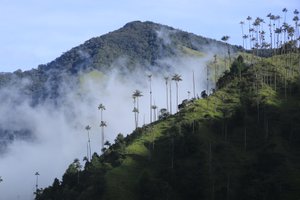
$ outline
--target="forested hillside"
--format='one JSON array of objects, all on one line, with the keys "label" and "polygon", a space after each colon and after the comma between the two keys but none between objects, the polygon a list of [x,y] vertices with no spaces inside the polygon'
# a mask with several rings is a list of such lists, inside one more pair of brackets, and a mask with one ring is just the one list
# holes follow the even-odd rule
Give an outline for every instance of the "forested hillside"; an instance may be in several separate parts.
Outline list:
[{"label": "forested hillside", "polygon": [[[125,80],[131,72],[142,71],[152,73],[173,73],[174,67],[168,63],[162,61],[169,59],[177,59],[181,57],[188,56],[202,57],[215,52],[222,54],[229,48],[233,54],[240,48],[222,42],[182,31],[171,27],[151,22],[145,22],[135,21],[127,24],[118,30],[88,40],[82,44],[69,50],[53,61],[46,64],[42,64],[31,70],[22,72],[20,69],[12,73],[0,73],[0,99],[3,107],[14,107],[23,103],[28,100],[31,107],[37,107],[46,103],[54,104],[56,106],[61,106],[65,100],[66,95],[80,86],[84,74],[94,71],[109,76],[114,72],[118,72]],[[23,126],[19,127],[13,126],[9,127],[4,123],[0,125],[0,153],[5,152],[10,144],[16,140],[32,140],[32,129]],[[68,87],[68,93],[64,90]]]},{"label": "forested hillside", "polygon": [[[125,137],[120,133],[113,144],[106,143],[101,156],[95,153],[90,161],[75,160],[66,171],[61,181],[55,178],[53,185],[47,188],[37,190],[36,200],[55,199],[112,199],[242,199],[246,200],[259,199],[297,199],[300,195],[300,134],[300,95],[299,54],[293,50],[286,53],[266,58],[257,57],[253,54],[241,53],[232,63],[230,69],[218,80],[216,89],[208,96],[207,91],[203,91],[200,99],[193,98],[183,102],[178,113],[170,115],[162,109],[158,121],[152,123],[136,129],[133,133]],[[217,59],[211,65],[211,75],[223,62]]]}]

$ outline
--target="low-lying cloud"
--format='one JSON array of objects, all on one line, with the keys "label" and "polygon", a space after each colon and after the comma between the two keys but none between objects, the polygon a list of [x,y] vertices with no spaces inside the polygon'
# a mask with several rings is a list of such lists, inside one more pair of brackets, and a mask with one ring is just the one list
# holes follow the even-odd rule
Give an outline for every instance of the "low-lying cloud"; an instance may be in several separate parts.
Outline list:
[{"label": "low-lying cloud", "polygon": [[[98,71],[82,72],[79,77],[69,77],[67,83],[61,85],[59,105],[54,104],[49,100],[32,108],[30,98],[20,94],[20,86],[0,90],[0,99],[4,99],[0,103],[0,124],[3,129],[21,130],[25,128],[31,131],[32,137],[28,140],[15,140],[9,145],[6,153],[0,155],[0,175],[4,181],[0,183],[0,198],[7,200],[19,199],[26,200],[33,199],[36,181],[35,172],[39,171],[39,188],[47,187],[52,183],[55,177],[61,178],[69,164],[76,158],[82,159],[86,155],[87,135],[85,126],[90,124],[91,145],[92,151],[100,154],[101,144],[100,113],[97,106],[101,103],[105,105],[106,109],[103,113],[104,119],[107,123],[105,130],[105,140],[113,141],[118,133],[130,134],[135,126],[134,119],[132,94],[135,89],[141,90],[143,95],[140,99],[139,126],[150,121],[149,104],[150,98],[148,74],[152,73],[152,88],[153,100],[159,109],[166,108],[166,92],[164,76],[171,76],[175,73],[182,75],[182,80],[179,84],[179,102],[188,98],[188,90],[193,94],[193,71],[195,75],[196,94],[200,96],[200,92],[206,88],[206,61],[212,57],[201,58],[197,57],[182,57],[162,60],[159,62],[170,67],[165,70],[152,66],[149,71],[138,70],[125,72],[111,71],[104,74]],[[172,88],[173,114],[176,109],[176,92],[174,80],[172,82]],[[25,80],[24,85],[28,84]]]}]

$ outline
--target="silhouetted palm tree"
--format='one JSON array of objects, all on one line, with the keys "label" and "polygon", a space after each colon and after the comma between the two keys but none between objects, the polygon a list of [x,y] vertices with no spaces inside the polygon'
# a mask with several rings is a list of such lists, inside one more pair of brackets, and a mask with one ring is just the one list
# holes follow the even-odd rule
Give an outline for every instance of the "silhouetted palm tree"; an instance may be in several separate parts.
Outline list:
[{"label": "silhouetted palm tree", "polygon": [[38,176],[40,175],[39,172],[37,172],[35,173],[36,179],[36,193],[38,190]]},{"label": "silhouetted palm tree", "polygon": [[[102,141],[101,142],[101,150],[104,146],[104,126],[102,126],[104,121],[103,120],[103,111],[106,110],[105,106],[101,103],[98,107],[98,108],[100,111],[101,115],[100,120],[101,134]],[[106,123],[105,126],[106,128]]]},{"label": "silhouetted palm tree", "polygon": [[177,74],[174,74],[172,78],[172,80],[174,80],[176,84],[176,111],[178,111],[178,95],[179,97],[178,90],[178,82],[181,81],[182,81],[181,75]]},{"label": "silhouetted palm tree", "polygon": [[168,86],[169,78],[170,77],[166,76],[164,78],[166,86],[166,106],[168,113],[169,111],[169,104],[168,101],[169,103],[168,96]]},{"label": "silhouetted palm tree", "polygon": [[89,131],[91,128],[88,124],[85,128],[85,130],[87,130],[88,139],[87,152],[87,156],[89,162],[91,159],[91,149],[90,138]]},{"label": "silhouetted palm tree", "polygon": [[153,111],[154,116],[153,114],[154,118],[154,121],[156,121],[156,117],[157,115],[156,111],[157,107],[156,105],[152,105],[151,109],[152,107]]},{"label": "silhouetted palm tree", "polygon": [[[220,39],[224,42],[225,42],[226,46],[227,46],[227,50],[229,61],[229,66],[231,62],[230,52],[230,48],[228,43],[226,42],[228,41],[230,37],[228,36],[224,36]],[[226,67],[226,58],[225,60],[225,69]]]},{"label": "silhouetted palm tree", "polygon": [[139,113],[139,111],[135,106],[132,112],[134,112],[135,122],[135,128],[139,127],[138,126],[137,117],[137,113]]},{"label": "silhouetted palm tree", "polygon": [[103,110],[106,110],[105,106],[101,103],[98,107],[98,110],[100,110],[101,116],[100,120],[102,121],[103,119]]},{"label": "silhouetted palm tree", "polygon": [[252,48],[251,41],[252,36],[251,33],[251,23],[252,17],[248,16],[246,19],[248,22],[249,27],[248,31],[249,37],[249,48],[251,49]]},{"label": "silhouetted palm tree", "polygon": [[[142,97],[143,96],[141,91],[137,90],[136,89],[133,93],[132,97],[134,98],[135,96],[136,100],[136,107],[139,112],[139,96],[140,97]],[[139,113],[138,111],[137,113],[137,124],[138,126],[139,118]]]},{"label": "silhouetted palm tree", "polygon": [[101,149],[105,148],[104,147],[105,136],[104,133],[104,127],[107,127],[107,125],[105,121],[101,121],[100,124],[102,134],[101,135],[102,139],[101,137],[102,141],[101,139]]},{"label": "silhouetted palm tree", "polygon": [[243,43],[243,50],[245,48],[245,44],[244,35],[244,30],[243,25],[244,27],[244,21],[240,21],[241,29],[242,33],[242,37],[243,41],[242,39]]},{"label": "silhouetted palm tree", "polygon": [[151,109],[152,105],[152,76],[150,73],[148,76],[149,81],[149,85],[150,99],[150,124],[152,121],[152,107]]}]

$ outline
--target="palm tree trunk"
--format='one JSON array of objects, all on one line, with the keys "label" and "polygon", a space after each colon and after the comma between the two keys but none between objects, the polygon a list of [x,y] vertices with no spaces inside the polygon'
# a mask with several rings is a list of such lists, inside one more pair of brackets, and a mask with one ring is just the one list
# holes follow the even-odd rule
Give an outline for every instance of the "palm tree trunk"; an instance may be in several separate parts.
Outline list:
[{"label": "palm tree trunk", "polygon": [[150,123],[152,123],[152,89],[151,78],[149,79],[150,85]]},{"label": "palm tree trunk", "polygon": [[168,83],[166,80],[166,104],[167,108],[166,106],[168,113],[169,111],[169,105],[168,101],[169,103],[168,96]]},{"label": "palm tree trunk", "polygon": [[90,139],[89,130],[88,132],[88,143],[89,157],[88,157],[91,161],[91,148]]},{"label": "palm tree trunk", "polygon": [[176,112],[178,112],[178,83],[176,80]]},{"label": "palm tree trunk", "polygon": [[104,147],[104,126],[101,127],[102,131],[101,138],[102,138],[101,145],[101,149],[105,148]]},{"label": "palm tree trunk", "polygon": [[170,114],[172,114],[172,92],[171,87],[172,89],[171,84],[172,86],[171,81],[169,85],[170,97],[169,95],[170,99]]},{"label": "palm tree trunk", "polygon": [[193,92],[194,100],[196,98],[195,91],[195,81],[194,70],[193,73]]}]

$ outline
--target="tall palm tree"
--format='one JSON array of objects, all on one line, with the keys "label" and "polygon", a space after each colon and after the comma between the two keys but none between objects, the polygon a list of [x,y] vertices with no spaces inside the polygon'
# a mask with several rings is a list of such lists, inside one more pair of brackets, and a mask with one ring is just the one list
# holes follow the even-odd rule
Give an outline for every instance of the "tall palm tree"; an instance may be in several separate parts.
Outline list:
[{"label": "tall palm tree", "polygon": [[[228,43],[226,42],[228,41],[230,37],[226,35],[227,36],[223,36],[221,39],[224,43],[225,41],[226,47],[227,45],[227,50],[229,61],[229,66],[231,62],[230,52],[230,48]],[[225,69],[226,67],[226,58],[225,60]]]},{"label": "tall palm tree", "polygon": [[100,118],[102,122],[103,118],[103,111],[107,109],[105,107],[102,103],[98,106],[98,110],[100,110],[101,116],[101,118]]},{"label": "tall palm tree", "polygon": [[135,128],[139,127],[138,126],[137,115],[138,112],[139,114],[139,109],[138,111],[137,107],[134,107],[133,111],[131,112],[134,112],[135,122]]},{"label": "tall palm tree", "polygon": [[[98,110],[100,110],[100,115],[101,115],[100,119],[101,135],[102,140],[101,143],[101,150],[104,146],[104,127],[106,127],[106,123],[103,121],[103,111],[107,109],[105,107],[102,103],[98,106]],[[104,125],[105,123],[105,126],[102,125]]]},{"label": "tall palm tree", "polygon": [[89,132],[91,128],[88,124],[85,128],[85,129],[87,132],[88,138],[87,151],[87,155],[88,161],[91,161],[91,150],[90,137]]},{"label": "tall palm tree", "polygon": [[217,77],[218,73],[217,66],[217,56],[215,53],[214,58],[214,62],[213,60],[214,68],[214,77],[215,75],[214,79],[215,83],[215,88],[217,85]]},{"label": "tall palm tree", "polygon": [[182,81],[181,75],[177,74],[174,74],[172,78],[172,80],[174,80],[176,84],[176,110],[178,113],[178,94],[179,96],[178,91],[178,82],[181,81]]},{"label": "tall palm tree", "polygon": [[243,25],[244,27],[244,21],[240,21],[241,29],[242,33],[242,37],[243,41],[242,39],[243,43],[243,50],[245,47],[244,43],[245,43],[244,39],[243,35],[244,37],[244,30]]},{"label": "tall palm tree", "polygon": [[104,127],[108,127],[107,126],[106,122],[101,120],[100,124],[101,130],[102,135],[101,133],[101,140],[102,138],[101,143],[101,149],[105,148],[104,147],[105,136],[104,133]]},{"label": "tall palm tree", "polygon": [[195,74],[193,70],[193,98],[195,99],[196,98],[195,89]]},{"label": "tall palm tree", "polygon": [[[134,98],[135,96],[136,100],[136,107],[139,112],[139,96],[140,97],[142,97],[143,96],[141,91],[139,90],[135,90],[133,93],[132,97]],[[138,126],[139,118],[139,113],[138,111],[136,117],[137,117],[136,122],[137,120],[137,124]]]},{"label": "tall palm tree", "polygon": [[82,167],[82,165],[80,163],[79,159],[77,158],[75,159],[74,159],[73,163],[72,163],[77,173],[77,184],[79,184],[79,173]]},{"label": "tall palm tree", "polygon": [[284,12],[284,22],[286,22],[286,14],[288,10],[285,8],[283,8],[282,12]]},{"label": "tall palm tree", "polygon": [[156,111],[158,107],[155,105],[155,102],[153,106],[152,104],[153,113],[154,121],[156,121],[156,115],[157,117]]},{"label": "tall palm tree", "polygon": [[38,190],[38,176],[40,175],[39,172],[37,172],[35,173],[36,179],[36,193]]},{"label": "tall palm tree", "polygon": [[248,22],[249,30],[248,28],[249,41],[250,39],[249,44],[249,48],[251,49],[252,48],[251,41],[252,36],[251,35],[251,23],[252,17],[248,16],[246,19]]},{"label": "tall palm tree", "polygon": [[151,109],[152,105],[152,74],[149,74],[148,77],[149,81],[149,85],[150,89],[149,87],[150,97],[150,123],[152,123],[152,107]]},{"label": "tall palm tree", "polygon": [[168,98],[168,87],[169,77],[167,76],[164,77],[166,88],[166,106],[168,113],[169,111],[169,104],[168,101],[169,103]]}]

